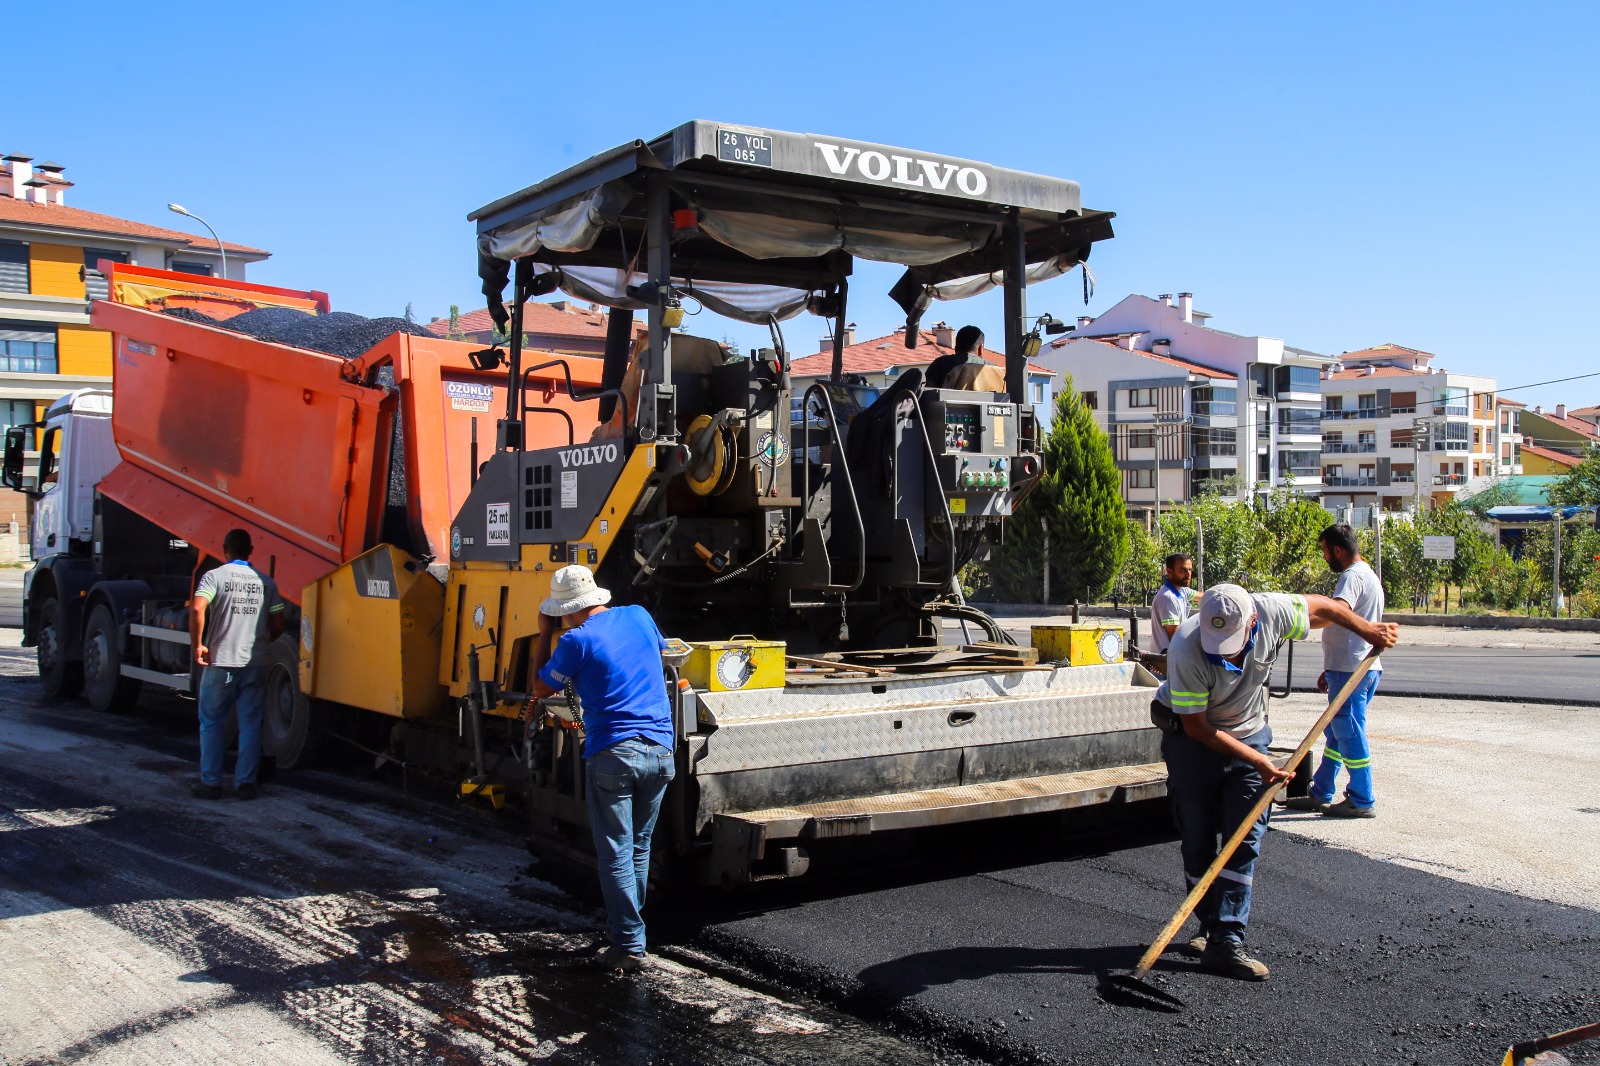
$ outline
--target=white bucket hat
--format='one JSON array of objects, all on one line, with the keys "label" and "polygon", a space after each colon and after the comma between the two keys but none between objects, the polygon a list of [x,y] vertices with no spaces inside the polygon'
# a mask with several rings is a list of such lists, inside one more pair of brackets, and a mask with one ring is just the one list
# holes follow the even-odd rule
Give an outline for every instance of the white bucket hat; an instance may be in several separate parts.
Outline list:
[{"label": "white bucket hat", "polygon": [[586,566],[573,564],[562,568],[552,576],[550,596],[543,601],[540,607],[541,613],[554,617],[562,617],[572,613],[608,603],[611,598],[610,592],[596,584],[592,571]]}]

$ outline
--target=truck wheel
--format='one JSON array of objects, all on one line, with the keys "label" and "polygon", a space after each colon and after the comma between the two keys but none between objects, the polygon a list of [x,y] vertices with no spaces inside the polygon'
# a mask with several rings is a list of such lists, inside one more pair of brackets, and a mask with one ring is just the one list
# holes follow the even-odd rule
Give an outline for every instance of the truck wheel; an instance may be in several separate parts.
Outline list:
[{"label": "truck wheel", "polygon": [[303,768],[314,761],[323,740],[323,715],[320,708],[299,689],[298,634],[285,633],[269,645],[262,731],[263,754],[274,757],[279,769]]},{"label": "truck wheel", "polygon": [[43,600],[39,610],[37,648],[37,664],[43,690],[49,698],[66,698],[77,695],[81,691],[83,680],[81,663],[66,661],[62,655],[62,635],[60,631],[60,605],[54,597]]},{"label": "truck wheel", "polygon": [[82,668],[85,695],[94,710],[105,712],[123,712],[134,706],[140,694],[141,682],[123,675],[121,669],[121,649],[119,639],[119,627],[108,607],[103,603],[95,606],[91,612],[85,634]]}]

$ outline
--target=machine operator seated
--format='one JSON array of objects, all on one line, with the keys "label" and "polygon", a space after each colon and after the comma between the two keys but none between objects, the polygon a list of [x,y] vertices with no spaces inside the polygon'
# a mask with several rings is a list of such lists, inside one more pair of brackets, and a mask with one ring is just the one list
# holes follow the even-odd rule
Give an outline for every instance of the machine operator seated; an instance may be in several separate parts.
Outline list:
[{"label": "machine operator seated", "polygon": [[935,359],[924,374],[925,388],[1002,393],[1007,391],[1004,371],[981,356],[984,340],[984,334],[974,324],[961,327],[956,336],[954,352]]}]

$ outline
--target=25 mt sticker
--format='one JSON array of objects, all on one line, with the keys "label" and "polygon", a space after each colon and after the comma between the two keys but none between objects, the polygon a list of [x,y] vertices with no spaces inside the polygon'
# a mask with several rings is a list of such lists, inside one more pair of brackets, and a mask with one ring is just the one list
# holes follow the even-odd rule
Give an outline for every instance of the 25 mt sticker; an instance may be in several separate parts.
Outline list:
[{"label": "25 mt sticker", "polygon": [[491,503],[486,505],[486,544],[492,546],[509,546],[511,542],[510,515],[510,503]]}]

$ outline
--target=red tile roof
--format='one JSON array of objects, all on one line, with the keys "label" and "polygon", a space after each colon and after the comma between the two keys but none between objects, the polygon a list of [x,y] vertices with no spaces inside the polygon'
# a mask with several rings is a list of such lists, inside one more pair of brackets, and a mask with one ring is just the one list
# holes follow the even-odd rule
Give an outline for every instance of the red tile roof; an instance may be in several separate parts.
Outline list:
[{"label": "red tile roof", "polygon": [[1576,467],[1581,460],[1577,456],[1536,445],[1523,442],[1521,446],[1521,453],[1535,455],[1569,468]]},{"label": "red tile roof", "polygon": [[[28,225],[132,238],[142,238],[167,243],[178,243],[198,251],[216,251],[217,243],[208,235],[202,236],[131,221],[63,205],[44,204],[0,196],[0,223]],[[223,242],[223,247],[230,252],[267,256],[272,253],[258,248]]]},{"label": "red tile roof", "polygon": [[1576,417],[1592,423],[1600,423],[1600,406],[1591,406],[1573,409],[1569,409],[1569,417]]},{"label": "red tile roof", "polygon": [[1497,398],[1496,401],[1499,406],[1519,408],[1527,408],[1526,404],[1516,400],[1511,399]]},{"label": "red tile roof", "polygon": [[1377,345],[1367,349],[1343,353],[1340,359],[1381,358],[1399,356],[1426,356],[1431,358],[1436,354],[1423,350],[1415,349],[1389,342]]},{"label": "red tile roof", "polygon": [[1558,417],[1552,411],[1524,410],[1523,414],[1542,419],[1573,432],[1589,438],[1594,441],[1600,442],[1600,428],[1593,423],[1580,418],[1575,418],[1570,414],[1566,417]]},{"label": "red tile roof", "polygon": [[[603,339],[607,328],[607,316],[602,309],[591,309],[589,305],[567,300],[562,307],[550,302],[532,301],[524,306],[524,332],[531,334],[547,334],[596,338]],[[485,308],[462,313],[458,317],[458,331],[463,333],[492,332],[495,327],[489,311]],[[448,317],[427,322],[424,327],[437,336],[444,337],[451,331]],[[636,330],[642,328],[642,324],[636,323]]]},{"label": "red tile roof", "polygon": [[[954,348],[938,345],[932,330],[920,330],[918,346],[914,349],[905,348],[903,333],[899,332],[845,346],[843,353],[843,373],[879,374],[891,367],[924,367],[940,356],[953,353]],[[832,373],[832,350],[792,359],[791,374],[797,377],[822,377]],[[985,360],[1004,368],[1004,354],[985,347],[979,352]],[[1055,376],[1055,372],[1030,361],[1027,369],[1034,374]]]},{"label": "red tile roof", "polygon": [[[1052,348],[1061,348],[1071,341],[1088,341],[1102,345],[1122,354],[1140,356],[1180,368],[1195,375],[1219,379],[1237,379],[1237,374],[1214,368],[1177,356],[1160,354],[1139,349],[1124,349],[1119,345],[1111,344],[1100,338],[1086,337],[1070,337],[1052,343]],[[1135,336],[1138,334],[1125,334],[1125,336]]]}]

